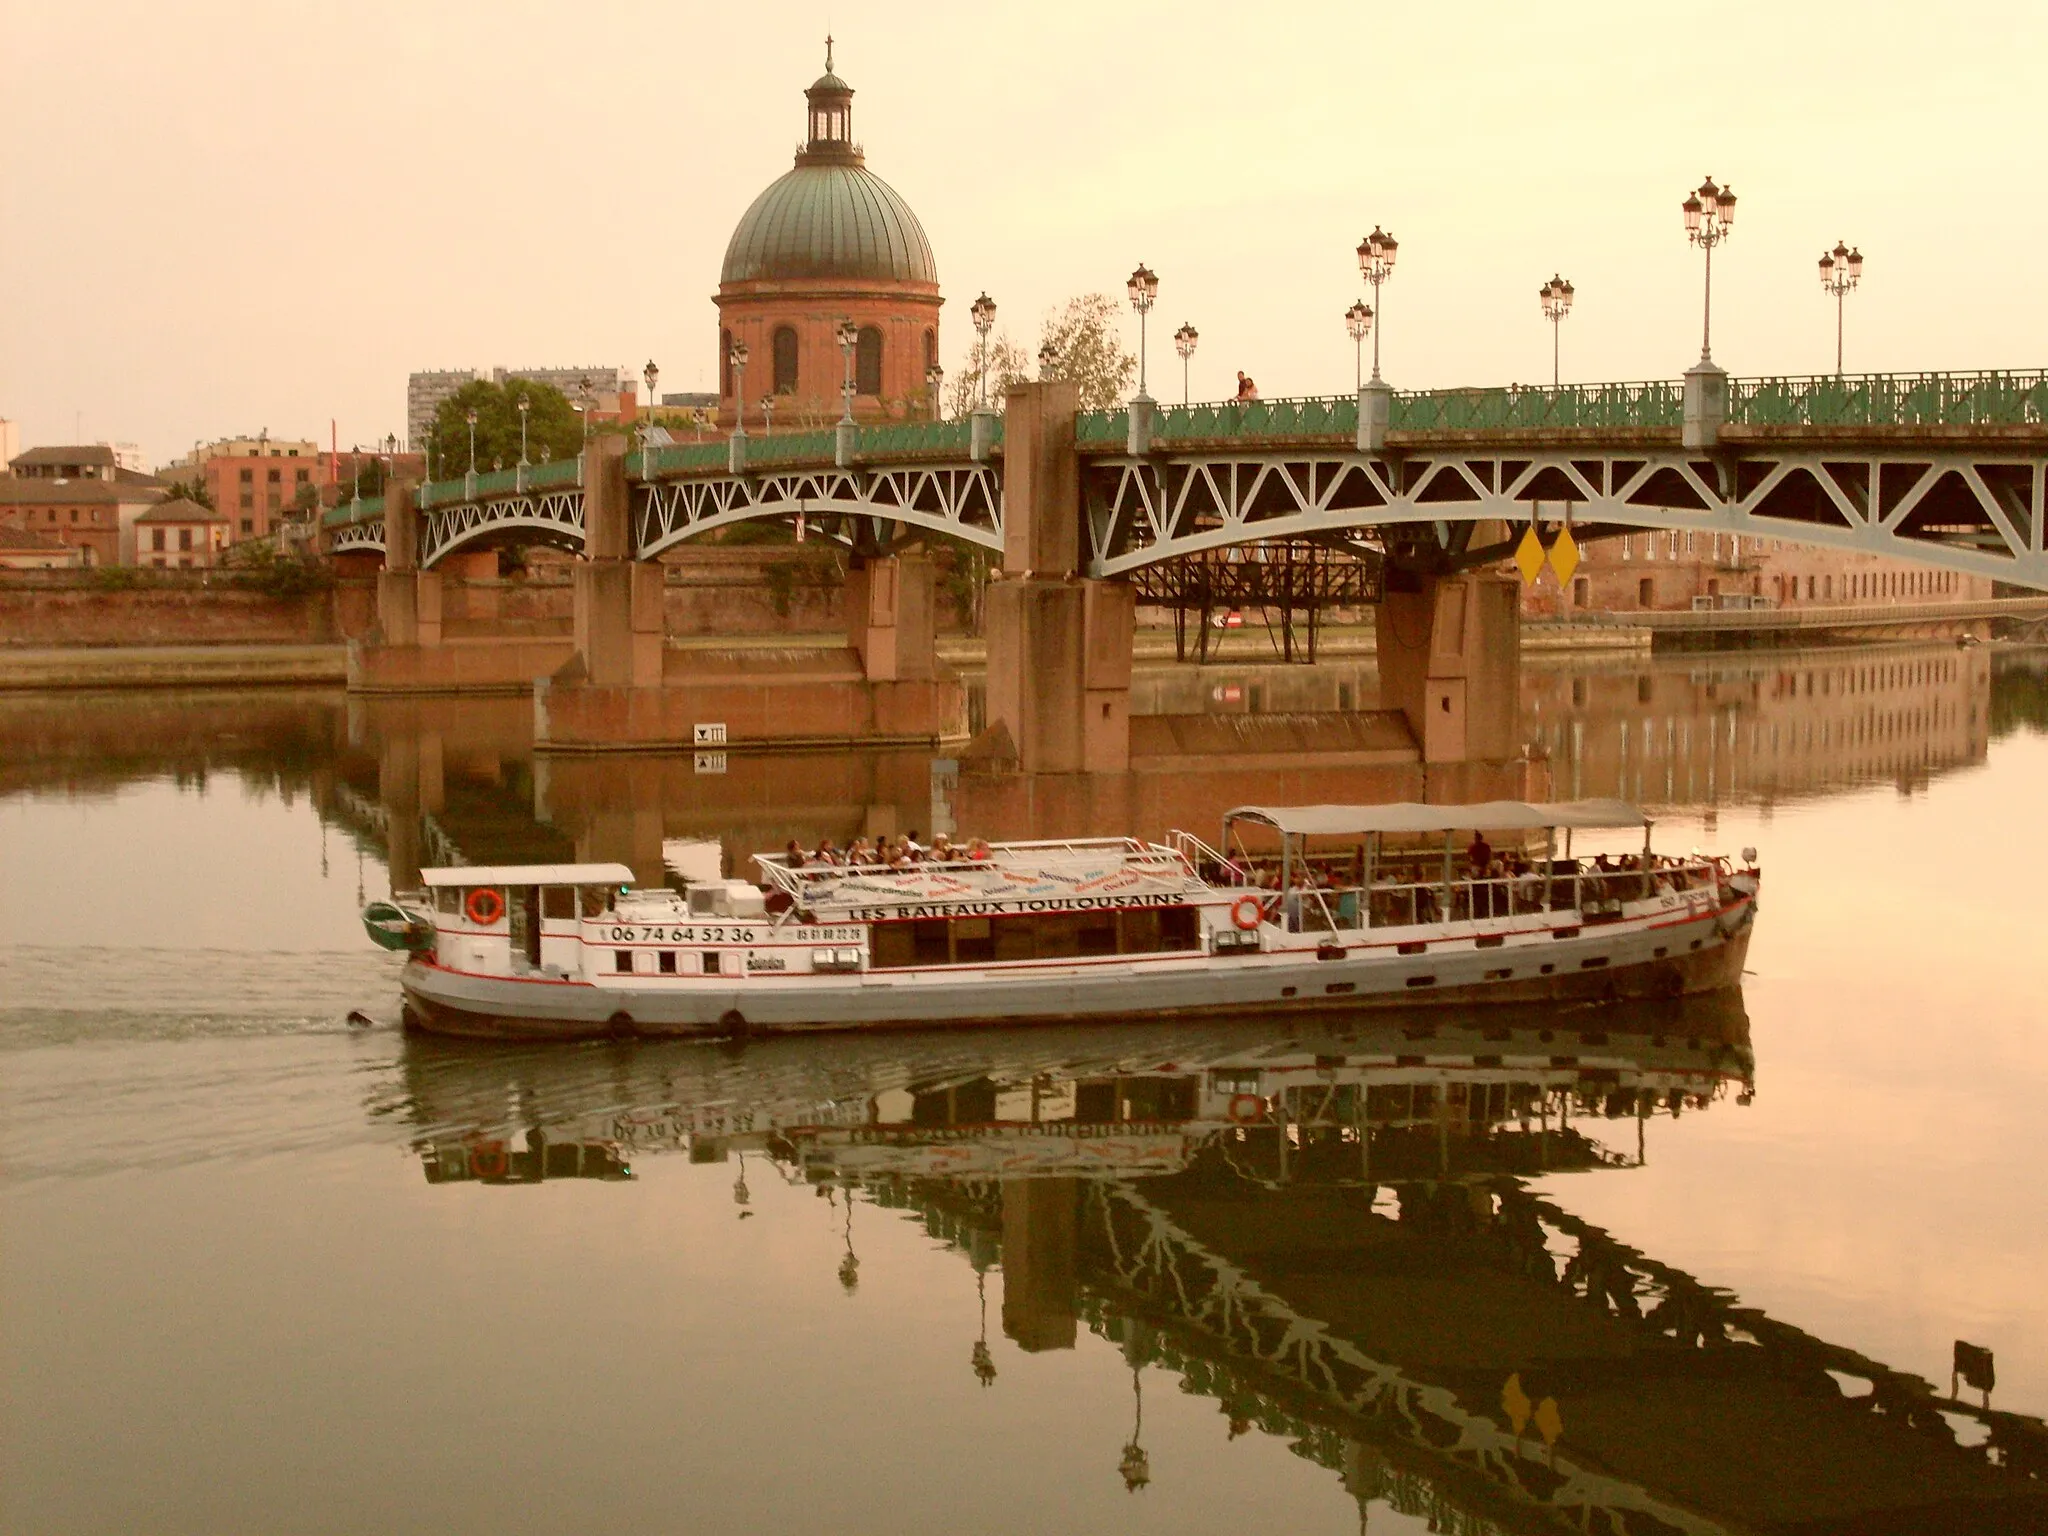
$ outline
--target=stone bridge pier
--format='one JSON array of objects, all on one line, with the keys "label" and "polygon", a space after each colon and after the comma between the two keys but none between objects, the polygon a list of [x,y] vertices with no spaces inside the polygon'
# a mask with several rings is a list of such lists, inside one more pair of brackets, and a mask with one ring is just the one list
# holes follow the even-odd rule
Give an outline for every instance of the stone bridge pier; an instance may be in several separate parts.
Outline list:
[{"label": "stone bridge pier", "polygon": [[[1004,546],[1000,576],[989,588],[987,608],[987,719],[1010,738],[988,754],[1027,775],[1114,774],[1162,766],[1175,731],[1168,719],[1147,718],[1135,734],[1130,712],[1135,596],[1125,581],[1085,578],[1081,468],[1076,446],[1077,393],[1073,383],[1050,381],[1017,386],[1008,395],[1004,453]],[[1519,599],[1513,580],[1476,572],[1418,570],[1389,562],[1384,599],[1376,613],[1381,712],[1401,718],[1387,729],[1414,741],[1406,761],[1424,769],[1407,797],[1484,798],[1502,793],[1502,775],[1465,764],[1503,769],[1519,756]]]}]

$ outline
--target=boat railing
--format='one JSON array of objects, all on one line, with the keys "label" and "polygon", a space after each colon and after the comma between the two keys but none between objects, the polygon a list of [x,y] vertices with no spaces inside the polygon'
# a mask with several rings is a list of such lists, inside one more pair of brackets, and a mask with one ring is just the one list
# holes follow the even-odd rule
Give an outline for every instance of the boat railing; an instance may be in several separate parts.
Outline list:
[{"label": "boat railing", "polygon": [[[1060,878],[1081,872],[1058,869],[1057,855],[1070,855],[1077,859],[1116,853],[1124,869],[1157,876],[1183,878],[1191,872],[1190,862],[1176,849],[1120,838],[1107,839],[996,844],[989,859],[924,860],[905,864],[809,862],[791,867],[783,855],[759,854],[754,858],[766,881],[801,903],[811,892],[852,879],[886,879],[939,874],[997,876],[1007,879],[1029,876]],[[1019,854],[1056,857],[1042,864],[1018,858]]]},{"label": "boat railing", "polygon": [[1303,886],[1285,893],[1280,900],[1284,927],[1293,933],[1429,926],[1565,912],[1589,923],[1618,919],[1626,902],[1649,898],[1661,889],[1675,892],[1713,886],[1717,872],[1715,864],[1702,858],[1660,862],[1649,869],[1605,869],[1554,859],[1547,875],[1541,868],[1515,875],[1411,881],[1375,881],[1369,891],[1357,885]]},{"label": "boat railing", "polygon": [[1242,864],[1231,859],[1196,835],[1180,829],[1174,829],[1169,832],[1166,846],[1198,877],[1212,884],[1238,884],[1244,879],[1246,872]]}]

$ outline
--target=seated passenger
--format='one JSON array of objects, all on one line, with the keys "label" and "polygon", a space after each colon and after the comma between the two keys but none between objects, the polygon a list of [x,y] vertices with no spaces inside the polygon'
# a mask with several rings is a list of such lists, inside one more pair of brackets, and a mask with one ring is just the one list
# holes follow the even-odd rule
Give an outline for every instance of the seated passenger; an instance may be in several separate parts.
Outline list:
[{"label": "seated passenger", "polygon": [[801,868],[811,857],[805,852],[795,838],[791,838],[787,843],[784,857],[786,865],[791,868]]},{"label": "seated passenger", "polygon": [[1493,859],[1493,850],[1485,838],[1483,832],[1475,830],[1472,841],[1465,850],[1467,862],[1474,874],[1483,876]]},{"label": "seated passenger", "polygon": [[942,833],[936,835],[929,851],[929,861],[936,863],[946,863],[956,860],[958,855],[947,835]]},{"label": "seated passenger", "polygon": [[843,862],[831,839],[827,837],[821,839],[812,857],[812,862],[817,865],[826,866],[838,866]]},{"label": "seated passenger", "polygon": [[849,866],[869,865],[875,862],[875,850],[873,844],[864,836],[859,836],[848,846],[846,857]]},{"label": "seated passenger", "polygon": [[976,862],[983,862],[990,861],[993,857],[990,845],[983,839],[976,837],[970,841],[966,856],[969,861]]}]

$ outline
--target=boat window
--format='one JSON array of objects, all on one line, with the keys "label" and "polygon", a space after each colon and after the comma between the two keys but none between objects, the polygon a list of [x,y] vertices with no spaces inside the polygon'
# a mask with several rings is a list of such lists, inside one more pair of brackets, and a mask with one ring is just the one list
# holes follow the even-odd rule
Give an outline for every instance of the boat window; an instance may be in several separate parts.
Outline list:
[{"label": "boat window", "polygon": [[677,955],[675,951],[665,950],[658,953],[658,969],[661,974],[674,975],[677,971]]},{"label": "boat window", "polygon": [[952,932],[955,961],[959,963],[986,963],[996,959],[996,948],[991,918],[965,918],[952,922]]},{"label": "boat window", "polygon": [[705,951],[702,957],[702,969],[704,974],[722,974],[722,955],[716,951]]},{"label": "boat window", "polygon": [[912,924],[915,963],[923,965],[942,965],[949,962],[948,923],[945,919],[919,920]]},{"label": "boat window", "polygon": [[1166,950],[1195,950],[1200,946],[1200,929],[1198,912],[1193,907],[1175,907],[1160,910],[1161,936],[1160,948]]},{"label": "boat window", "polygon": [[577,914],[576,891],[574,887],[564,886],[545,886],[541,893],[542,917],[549,919],[573,919]]},{"label": "boat window", "polygon": [[1120,913],[1120,948],[1125,953],[1155,953],[1162,948],[1160,913],[1159,909],[1136,909]]},{"label": "boat window", "polygon": [[615,950],[615,970],[621,973],[629,973],[633,968],[633,952],[628,949]]},{"label": "boat window", "polygon": [[600,886],[578,887],[583,918],[595,918],[601,916],[610,906],[610,892],[608,887]]},{"label": "boat window", "polygon": [[913,964],[915,954],[911,924],[903,922],[876,923],[872,931],[872,965],[876,967],[897,967]]},{"label": "boat window", "polygon": [[434,902],[437,912],[444,914],[459,914],[461,907],[461,892],[457,887],[443,886],[434,889]]}]

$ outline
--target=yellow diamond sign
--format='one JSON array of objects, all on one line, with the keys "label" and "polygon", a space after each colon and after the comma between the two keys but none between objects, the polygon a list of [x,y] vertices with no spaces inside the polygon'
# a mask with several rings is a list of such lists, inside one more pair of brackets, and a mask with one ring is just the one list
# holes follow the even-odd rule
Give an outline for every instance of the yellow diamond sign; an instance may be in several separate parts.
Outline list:
[{"label": "yellow diamond sign", "polygon": [[1514,562],[1521,573],[1526,584],[1533,584],[1541,572],[1545,559],[1545,552],[1533,525],[1526,529],[1515,551]]},{"label": "yellow diamond sign", "polygon": [[1549,559],[1561,586],[1568,585],[1580,561],[1580,556],[1569,527],[1561,529],[1549,552]]}]

